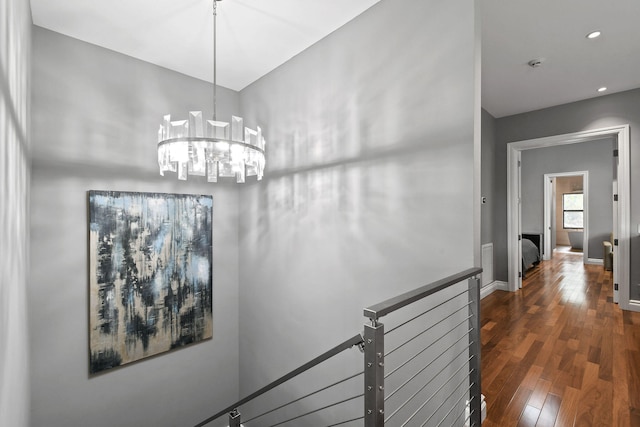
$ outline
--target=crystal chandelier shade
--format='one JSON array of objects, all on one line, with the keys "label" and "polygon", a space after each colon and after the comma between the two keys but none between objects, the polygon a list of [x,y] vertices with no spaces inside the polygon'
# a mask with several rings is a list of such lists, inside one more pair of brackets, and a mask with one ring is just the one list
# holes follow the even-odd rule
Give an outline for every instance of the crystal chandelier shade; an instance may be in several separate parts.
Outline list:
[{"label": "crystal chandelier shade", "polygon": [[244,183],[247,176],[256,176],[258,181],[262,179],[265,166],[265,143],[260,126],[255,130],[245,127],[241,117],[232,116],[231,122],[218,121],[216,115],[216,28],[217,0],[213,0],[213,120],[204,120],[201,110],[190,112],[187,120],[172,121],[170,115],[165,115],[158,132],[158,144],[157,149],[159,169],[162,176],[168,171],[177,173],[178,180],[187,180],[188,175],[197,176],[206,176],[208,182],[217,182],[219,177],[235,177],[238,183]]},{"label": "crystal chandelier shade", "polygon": [[167,171],[176,172],[179,180],[186,180],[188,175],[197,176],[207,176],[207,182],[217,182],[218,177],[236,177],[237,183],[244,183],[247,176],[256,176],[258,181],[262,179],[265,165],[265,143],[260,126],[255,130],[243,126],[243,118],[232,116],[231,123],[213,120],[203,120],[201,111],[191,111],[188,120],[171,121],[170,115],[166,115],[158,133],[158,162],[161,176]]}]

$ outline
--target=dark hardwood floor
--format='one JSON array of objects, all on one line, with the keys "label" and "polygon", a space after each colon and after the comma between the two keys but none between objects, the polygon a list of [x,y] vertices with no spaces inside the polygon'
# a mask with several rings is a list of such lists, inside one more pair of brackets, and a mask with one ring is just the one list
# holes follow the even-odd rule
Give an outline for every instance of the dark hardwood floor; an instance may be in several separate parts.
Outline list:
[{"label": "dark hardwood floor", "polygon": [[612,300],[612,274],[598,265],[583,265],[582,254],[559,253],[528,272],[522,290],[515,293],[496,291],[481,302],[482,346],[482,390],[487,402],[487,416],[483,427],[536,426],[551,426],[560,427],[583,426],[629,427],[640,426],[640,313],[623,312]]}]

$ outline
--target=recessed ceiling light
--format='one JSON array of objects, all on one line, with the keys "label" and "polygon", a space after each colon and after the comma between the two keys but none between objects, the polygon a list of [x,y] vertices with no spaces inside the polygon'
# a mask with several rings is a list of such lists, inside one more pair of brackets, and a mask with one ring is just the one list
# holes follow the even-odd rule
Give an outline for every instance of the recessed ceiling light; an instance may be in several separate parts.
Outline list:
[{"label": "recessed ceiling light", "polygon": [[598,92],[603,92],[607,90],[607,87],[600,87],[598,90]]},{"label": "recessed ceiling light", "polygon": [[594,31],[589,33],[585,36],[589,39],[594,39],[600,36],[601,34],[601,32],[599,31]]}]

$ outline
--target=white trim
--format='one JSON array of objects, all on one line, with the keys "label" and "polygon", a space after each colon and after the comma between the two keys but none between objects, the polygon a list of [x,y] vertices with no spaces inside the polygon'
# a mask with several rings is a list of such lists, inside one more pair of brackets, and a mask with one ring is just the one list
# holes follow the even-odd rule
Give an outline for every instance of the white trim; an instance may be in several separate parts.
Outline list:
[{"label": "white trim", "polygon": [[630,300],[630,254],[631,216],[630,209],[631,205],[630,180],[630,132],[629,125],[625,125],[618,130],[618,194],[618,219],[617,224],[618,232],[617,236],[618,240],[616,259],[618,265],[617,272],[619,288],[619,304],[623,310],[627,310],[640,311],[640,302]]},{"label": "white trim", "polygon": [[503,281],[497,281],[497,280],[493,282],[495,285],[497,290],[510,291],[508,283]]},{"label": "white trim", "polygon": [[[481,423],[485,421],[487,413],[487,405],[485,400],[485,396],[481,393]],[[471,419],[470,418],[470,402],[466,400],[465,421],[465,427],[469,427]]]},{"label": "white trim", "polygon": [[518,284],[518,254],[514,254],[514,247],[517,248],[517,236],[520,229],[520,217],[512,214],[518,207],[517,195],[519,191],[518,179],[517,158],[521,151],[529,149],[586,142],[601,139],[605,137],[612,136],[617,138],[619,159],[618,174],[618,192],[619,196],[617,230],[618,245],[617,249],[618,267],[618,279],[621,309],[627,310],[640,311],[640,301],[630,301],[630,205],[630,133],[628,124],[624,125],[527,140],[514,142],[507,144],[507,157],[508,161],[507,170],[507,193],[508,203],[507,207],[508,221],[508,266],[509,290],[516,291]]},{"label": "white trim", "polygon": [[495,280],[487,285],[483,286],[480,290],[480,298],[483,299],[494,292],[496,289],[497,291],[497,285]]},{"label": "white trim", "polygon": [[514,149],[513,143],[507,144],[508,156],[507,175],[508,179],[507,184],[507,195],[508,199],[507,210],[507,224],[508,240],[507,244],[508,250],[508,291],[517,291],[521,286],[521,279],[518,274],[520,272],[521,256],[521,243],[518,239],[518,234],[520,234],[520,225],[521,221],[519,208],[520,202],[519,198],[520,188],[520,176],[519,165],[521,154],[521,150]]},{"label": "white trim", "polygon": [[586,262],[585,260],[585,264],[598,265],[604,265],[603,259],[592,258],[588,258]]},{"label": "white trim", "polygon": [[489,284],[494,281],[493,243],[487,243],[482,245],[481,250],[481,259],[480,264],[483,270],[481,283],[483,287]]},{"label": "white trim", "polygon": [[483,299],[491,294],[497,290],[505,291],[509,291],[507,282],[499,281],[496,280],[480,288],[480,298]]},{"label": "white trim", "polygon": [[[615,288],[615,283],[618,283],[618,260],[617,262],[618,254],[616,250],[613,254],[613,258],[612,262],[613,266],[613,284],[614,282],[613,301],[614,303],[619,304],[619,288],[617,291]],[[614,200],[612,204],[613,222],[613,226],[612,231],[620,229],[617,224],[619,219],[618,208],[618,202]],[[612,185],[612,194],[618,194],[618,183],[617,176],[615,176]],[[613,240],[610,244],[614,244]],[[604,252],[603,257],[604,259]]]},{"label": "white trim", "polygon": [[543,260],[551,260],[553,248],[552,247],[552,225],[555,220],[552,216],[552,207],[554,202],[553,198],[554,192],[553,190],[556,183],[552,180],[553,177],[548,174],[544,174],[543,197],[544,216],[543,223],[544,223],[543,230],[544,237]]}]

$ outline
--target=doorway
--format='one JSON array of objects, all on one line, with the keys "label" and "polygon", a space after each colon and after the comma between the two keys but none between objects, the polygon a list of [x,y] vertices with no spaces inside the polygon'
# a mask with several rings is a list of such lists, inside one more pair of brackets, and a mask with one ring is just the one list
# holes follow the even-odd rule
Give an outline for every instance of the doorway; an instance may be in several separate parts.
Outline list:
[{"label": "doorway", "polygon": [[[544,241],[543,260],[551,260],[554,251],[558,245],[569,247],[571,252],[582,252],[584,264],[599,263],[589,257],[589,171],[575,171],[573,172],[550,173],[544,174]],[[566,205],[573,202],[571,206]]]},{"label": "doorway", "polygon": [[618,244],[614,253],[614,289],[619,291],[619,301],[621,308],[627,310],[640,311],[640,301],[630,300],[629,268],[630,264],[630,167],[629,144],[629,125],[612,127],[514,142],[507,144],[508,163],[507,168],[507,202],[508,268],[509,291],[515,291],[522,287],[521,257],[522,249],[520,237],[522,232],[521,223],[521,155],[524,150],[570,144],[574,144],[599,140],[608,137],[613,137],[617,142],[617,190],[618,197],[615,204],[614,231],[614,236]]}]

